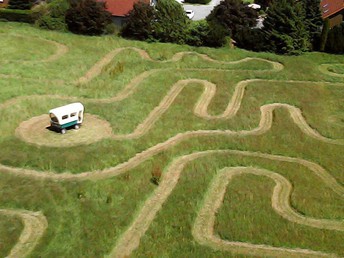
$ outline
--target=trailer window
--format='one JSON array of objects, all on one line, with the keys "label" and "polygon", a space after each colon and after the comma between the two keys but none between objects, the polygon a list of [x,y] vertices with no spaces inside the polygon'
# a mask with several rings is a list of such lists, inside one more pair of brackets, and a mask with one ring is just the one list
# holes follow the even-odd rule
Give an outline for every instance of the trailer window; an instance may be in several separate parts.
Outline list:
[{"label": "trailer window", "polygon": [[52,113],[50,113],[50,117],[51,121],[58,123],[58,120],[56,116]]},{"label": "trailer window", "polygon": [[63,117],[62,115],[62,120],[64,120],[68,118],[68,115],[64,115]]},{"label": "trailer window", "polygon": [[71,117],[72,117],[76,116],[77,112],[73,112],[75,113],[71,113],[70,116]]}]

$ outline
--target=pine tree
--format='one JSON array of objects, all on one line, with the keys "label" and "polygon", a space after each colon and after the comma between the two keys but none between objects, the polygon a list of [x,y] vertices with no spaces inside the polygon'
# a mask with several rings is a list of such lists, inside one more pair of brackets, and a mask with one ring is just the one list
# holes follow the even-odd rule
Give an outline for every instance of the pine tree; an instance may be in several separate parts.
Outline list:
[{"label": "pine tree", "polygon": [[206,21],[220,24],[227,30],[229,35],[235,38],[236,33],[246,28],[252,27],[256,25],[258,16],[257,11],[252,8],[248,7],[248,4],[244,4],[241,0],[222,0],[220,4],[215,7],[206,19]]},{"label": "pine tree", "polygon": [[264,31],[268,40],[269,45],[266,47],[271,51],[282,54],[288,54],[295,55],[309,50],[310,43],[309,38],[309,33],[304,22],[305,18],[305,12],[302,3],[291,0],[275,0],[269,8],[267,14],[267,16],[264,22]]},{"label": "pine tree", "polygon": [[309,31],[310,35],[310,41],[312,45],[312,49],[319,49],[319,44],[321,32],[321,28],[323,24],[322,16],[320,8],[320,0],[302,0],[303,5],[305,10],[305,20],[306,30]]},{"label": "pine tree", "polygon": [[155,8],[156,12],[155,11],[155,16],[156,20],[153,24],[153,37],[158,40],[162,42],[169,42],[181,44],[185,43],[187,29],[189,25],[189,20],[186,15],[184,10],[180,4],[175,1],[165,0],[159,0]]},{"label": "pine tree", "polygon": [[272,0],[256,0],[253,2],[261,6],[262,9],[265,10],[269,7],[272,2]]}]

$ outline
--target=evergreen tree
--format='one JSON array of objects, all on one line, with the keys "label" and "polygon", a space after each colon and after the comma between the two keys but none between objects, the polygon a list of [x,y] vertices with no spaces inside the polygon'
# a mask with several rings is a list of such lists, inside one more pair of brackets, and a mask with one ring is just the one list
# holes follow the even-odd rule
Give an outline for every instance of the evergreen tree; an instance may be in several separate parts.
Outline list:
[{"label": "evergreen tree", "polygon": [[305,10],[305,21],[306,29],[310,34],[310,41],[312,45],[312,49],[319,49],[321,30],[321,28],[323,24],[322,16],[320,8],[320,0],[302,0],[303,5]]},{"label": "evergreen tree", "polygon": [[309,50],[310,41],[309,40],[309,33],[306,28],[305,21],[305,11],[301,2],[297,2],[294,0],[275,0],[268,9],[266,18],[264,21],[264,28],[265,34],[269,43],[268,50],[282,54],[298,54]]},{"label": "evergreen tree", "polygon": [[107,25],[111,24],[111,14],[105,10],[105,4],[102,2],[97,2],[94,0],[83,0],[71,3],[71,7],[67,10],[65,18],[68,28],[72,32],[77,34],[94,35],[99,35],[103,34],[106,30]]},{"label": "evergreen tree", "polygon": [[164,0],[159,0],[155,8],[155,19],[153,25],[153,37],[158,40],[162,42],[169,42],[181,44],[185,43],[186,35],[189,24],[189,20],[186,15],[184,10],[180,4],[176,1]]},{"label": "evergreen tree", "polygon": [[228,31],[228,35],[235,38],[236,33],[246,28],[252,27],[256,25],[258,16],[257,11],[252,8],[248,7],[248,4],[244,4],[241,0],[222,0],[220,4],[215,7],[206,19],[206,21],[220,24]]},{"label": "evergreen tree", "polygon": [[139,3],[135,3],[133,9],[129,12],[128,19],[126,23],[123,27],[121,31],[122,36],[135,39],[141,40],[145,40],[151,37],[153,30],[152,26],[155,19],[155,12],[154,7],[141,1],[137,2]]},{"label": "evergreen tree", "polygon": [[328,32],[328,36],[326,44],[326,49],[325,47],[326,52],[328,52],[338,54],[343,54],[344,52],[344,23],[341,23],[341,24],[334,27]]},{"label": "evergreen tree", "polygon": [[272,2],[272,0],[256,0],[253,2],[261,6],[262,9],[265,10],[269,7]]},{"label": "evergreen tree", "polygon": [[9,3],[9,4],[8,8],[11,9],[16,9],[27,10],[31,9],[32,5],[33,5],[33,1],[31,0],[10,0]]}]

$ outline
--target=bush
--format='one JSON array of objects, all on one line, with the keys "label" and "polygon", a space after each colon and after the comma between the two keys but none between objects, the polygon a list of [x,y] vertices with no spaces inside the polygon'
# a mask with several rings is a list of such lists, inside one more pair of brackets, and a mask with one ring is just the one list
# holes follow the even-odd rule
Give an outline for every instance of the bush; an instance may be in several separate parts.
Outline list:
[{"label": "bush", "polygon": [[164,42],[169,42],[174,43],[181,44],[185,43],[187,30],[190,22],[186,15],[184,10],[180,4],[175,1],[165,0],[159,0],[155,8],[155,19],[152,25],[153,33],[153,38],[159,41]]},{"label": "bush", "polygon": [[36,18],[36,25],[40,27],[45,29],[54,30],[65,31],[67,27],[65,20],[65,15],[69,7],[69,2],[66,0],[55,0],[47,4],[43,4],[45,3],[40,4],[33,8],[33,12]]},{"label": "bush", "polygon": [[16,22],[33,23],[34,21],[34,19],[30,10],[24,10],[6,9],[0,9],[0,19],[3,20]]},{"label": "bush", "polygon": [[201,4],[207,4],[212,0],[185,0],[186,3]]},{"label": "bush", "polygon": [[254,28],[254,29],[247,28],[240,31],[235,35],[236,45],[240,48],[259,52],[260,51],[266,51],[267,49],[267,45],[269,44],[265,38],[264,32],[260,29],[258,29]]},{"label": "bush", "polygon": [[94,35],[100,35],[105,33],[108,25],[111,24],[111,14],[105,10],[105,6],[104,2],[97,2],[94,0],[83,0],[72,3],[70,8],[67,10],[65,18],[68,29],[72,32],[77,34]]},{"label": "bush", "polygon": [[195,21],[190,24],[189,29],[187,40],[186,42],[188,45],[197,46],[219,47],[223,46],[226,42],[226,31],[221,25],[212,23],[208,23],[208,22],[204,20],[199,20],[201,21]]},{"label": "bush", "polygon": [[146,40],[152,37],[153,29],[153,23],[155,19],[155,11],[153,7],[143,2],[139,1],[138,3],[135,3],[133,9],[129,12],[127,21],[123,27],[120,34],[124,37],[141,40]]},{"label": "bush", "polygon": [[241,0],[222,0],[220,4],[215,7],[206,19],[210,22],[220,24],[228,31],[228,35],[233,36],[240,30],[247,28],[252,27],[256,25],[258,16],[257,11],[252,8],[248,7],[248,4],[244,4]]},{"label": "bush", "polygon": [[9,2],[8,9],[13,9],[26,10],[30,10],[33,5],[33,0],[10,0]]},{"label": "bush", "polygon": [[267,16],[264,22],[263,30],[267,37],[269,50],[280,54],[297,55],[309,50],[310,45],[309,32],[306,28],[305,21],[305,11],[301,2],[296,2],[293,0],[280,0],[278,1],[273,1],[267,12]]},{"label": "bush", "polygon": [[325,49],[327,53],[328,52],[338,54],[343,54],[344,52],[344,23],[341,24],[336,26],[329,30],[327,40]]}]

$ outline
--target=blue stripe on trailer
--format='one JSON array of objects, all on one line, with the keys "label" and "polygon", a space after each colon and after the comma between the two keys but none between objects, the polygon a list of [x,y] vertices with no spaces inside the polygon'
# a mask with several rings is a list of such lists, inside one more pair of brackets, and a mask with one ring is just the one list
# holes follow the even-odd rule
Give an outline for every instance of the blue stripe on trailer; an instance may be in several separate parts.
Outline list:
[{"label": "blue stripe on trailer", "polygon": [[63,129],[64,128],[66,128],[77,124],[77,120],[73,121],[59,126]]}]

